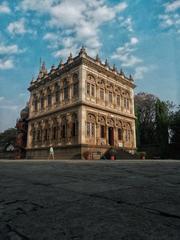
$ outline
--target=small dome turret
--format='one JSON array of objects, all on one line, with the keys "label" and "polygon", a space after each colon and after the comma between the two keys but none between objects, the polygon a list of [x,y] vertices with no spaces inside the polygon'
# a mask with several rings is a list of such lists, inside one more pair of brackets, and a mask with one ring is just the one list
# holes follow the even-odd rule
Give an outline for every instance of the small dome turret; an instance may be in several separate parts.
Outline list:
[{"label": "small dome turret", "polygon": [[24,120],[28,118],[29,114],[29,108],[27,105],[25,108],[21,110],[20,115],[21,119]]}]

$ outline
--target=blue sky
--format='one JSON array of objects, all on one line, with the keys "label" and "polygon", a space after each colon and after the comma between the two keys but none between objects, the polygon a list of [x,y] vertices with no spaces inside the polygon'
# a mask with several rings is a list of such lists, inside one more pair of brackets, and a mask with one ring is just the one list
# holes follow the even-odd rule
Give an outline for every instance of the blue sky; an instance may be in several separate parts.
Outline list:
[{"label": "blue sky", "polygon": [[116,64],[117,69],[123,69],[127,75],[132,74],[135,80],[137,86],[136,93],[142,91],[151,93],[163,100],[169,100],[180,105],[180,70],[180,0],[126,0],[122,1],[114,0],[26,0],[0,1],[0,131],[15,126],[16,119],[19,117],[19,113],[28,100],[29,95],[27,89],[33,76],[37,76],[40,62],[40,58],[45,61],[48,68],[53,64],[57,65],[62,58],[64,62],[71,51],[75,56],[82,45],[86,46],[88,54],[94,57],[98,52],[103,62],[107,58],[111,65]]}]

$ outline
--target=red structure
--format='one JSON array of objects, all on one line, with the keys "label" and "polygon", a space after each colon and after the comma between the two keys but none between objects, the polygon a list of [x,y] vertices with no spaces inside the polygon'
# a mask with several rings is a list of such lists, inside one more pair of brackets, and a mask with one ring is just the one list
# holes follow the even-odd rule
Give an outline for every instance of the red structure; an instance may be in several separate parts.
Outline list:
[{"label": "red structure", "polygon": [[17,121],[16,126],[18,133],[16,138],[15,151],[15,158],[17,159],[21,159],[25,158],[26,154],[27,135],[28,126],[28,122],[27,122],[29,114],[29,107],[27,106],[21,111],[20,115],[20,119]]}]

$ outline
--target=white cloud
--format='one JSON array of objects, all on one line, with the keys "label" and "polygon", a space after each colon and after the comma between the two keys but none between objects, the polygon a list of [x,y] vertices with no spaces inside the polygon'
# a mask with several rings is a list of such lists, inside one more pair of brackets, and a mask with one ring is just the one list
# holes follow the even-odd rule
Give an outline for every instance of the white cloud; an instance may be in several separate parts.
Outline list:
[{"label": "white cloud", "polygon": [[52,41],[53,40],[57,40],[58,39],[58,35],[57,34],[48,32],[48,33],[45,34],[43,38],[44,40],[48,40]]},{"label": "white cloud", "polygon": [[3,2],[0,6],[0,14],[7,14],[11,13],[11,11],[9,7],[7,2]]},{"label": "white cloud", "polygon": [[12,59],[6,59],[8,60],[3,59],[5,60],[1,59],[0,60],[0,70],[5,70],[14,68],[14,64]]},{"label": "white cloud", "polygon": [[160,26],[164,29],[170,29],[168,30],[174,29],[178,34],[180,30],[180,13],[179,15],[178,11],[180,7],[180,0],[177,1],[171,2],[164,4],[164,13],[159,15],[160,22]]},{"label": "white cloud", "polygon": [[[119,4],[115,4],[114,6],[108,6],[104,0],[75,0],[65,0],[59,1],[55,0],[45,1],[41,0],[37,2],[38,1],[32,0],[23,0],[20,5],[20,8],[25,11],[36,11],[40,13],[48,14],[50,18],[48,24],[50,28],[57,29],[64,29],[64,31],[60,33],[58,41],[52,34],[48,33],[44,36],[44,40],[48,41],[49,39],[50,43],[49,47],[57,48],[56,53],[52,53],[56,56],[59,56],[61,52],[64,56],[66,51],[68,52],[74,45],[74,49],[75,51],[77,46],[79,48],[82,44],[86,46],[89,52],[94,53],[98,51],[101,45],[101,40],[100,42],[99,35],[101,26],[107,22],[114,20],[118,14],[125,10],[128,6],[126,2],[123,2]],[[73,41],[71,40],[69,39],[69,35],[67,35],[67,31],[71,32],[71,36],[73,36]],[[63,41],[68,37],[69,44]],[[71,43],[73,42],[73,45]],[[65,49],[65,51],[62,50]]]},{"label": "white cloud", "polygon": [[5,98],[6,97],[0,96],[0,102],[4,100]]},{"label": "white cloud", "polygon": [[25,27],[25,20],[26,19],[22,18],[20,20],[13,22],[8,25],[7,29],[9,32],[10,33],[14,35],[19,34],[23,34],[27,32],[27,31]]},{"label": "white cloud", "polygon": [[0,55],[2,55],[7,54],[5,55],[15,54],[19,52],[21,50],[19,50],[17,45],[13,44],[15,45],[6,45],[0,44]]},{"label": "white cloud", "polygon": [[139,41],[140,40],[136,37],[131,37],[131,39],[121,47],[117,48],[115,52],[113,54],[111,58],[114,59],[119,60],[121,64],[122,67],[130,68],[133,69],[134,73],[134,79],[142,79],[147,72],[148,72],[150,68],[152,69],[152,67],[149,67],[143,65],[143,60],[135,55],[134,53],[136,50],[136,46],[138,45]]},{"label": "white cloud", "polygon": [[165,11],[168,12],[173,12],[180,8],[180,0],[176,0],[176,1],[166,3],[165,6]]},{"label": "white cloud", "polygon": [[136,37],[132,37],[130,41],[131,45],[136,45],[139,41]]},{"label": "white cloud", "polygon": [[180,26],[180,15],[178,14],[171,14],[173,15],[163,14],[165,15],[160,15],[159,18],[161,21],[161,27],[164,28],[169,28],[171,27],[176,29],[179,30]]},{"label": "white cloud", "polygon": [[120,24],[120,26],[126,29],[130,32],[131,32],[135,31],[133,29],[133,22],[131,17],[129,17],[125,19],[122,17],[119,18]]},{"label": "white cloud", "polygon": [[17,45],[13,44],[15,45],[6,45],[2,43],[0,45],[0,70],[3,70],[10,69],[14,68],[14,62],[13,57],[15,54],[19,54],[25,51],[26,50],[20,49],[19,49]]},{"label": "white cloud", "polygon": [[135,68],[135,71],[134,78],[139,80],[142,79],[143,79],[145,72],[146,74],[149,70],[148,67],[144,66],[139,66]]},{"label": "white cloud", "polygon": [[31,10],[32,11],[36,11],[43,12],[47,11],[48,13],[49,9],[53,6],[51,5],[57,1],[49,0],[37,0],[39,1],[35,0],[22,0],[20,4],[20,8],[25,11]]},{"label": "white cloud", "polygon": [[139,41],[136,37],[132,37],[130,40],[130,42],[124,44],[124,46],[117,48],[115,52],[113,54],[111,58],[119,60],[121,63],[122,67],[131,67],[138,64],[142,62],[142,59],[139,58],[132,54],[136,50],[135,47],[138,43]]},{"label": "white cloud", "polygon": [[123,2],[119,4],[115,7],[116,11],[124,11],[128,6],[126,2]]}]

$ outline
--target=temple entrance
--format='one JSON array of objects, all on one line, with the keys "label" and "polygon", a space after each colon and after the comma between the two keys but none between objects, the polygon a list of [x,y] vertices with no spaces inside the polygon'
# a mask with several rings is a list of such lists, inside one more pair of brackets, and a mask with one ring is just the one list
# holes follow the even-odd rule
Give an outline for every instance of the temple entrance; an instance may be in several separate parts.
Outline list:
[{"label": "temple entrance", "polygon": [[108,127],[108,141],[109,145],[113,146],[114,144],[114,131],[113,127]]}]

